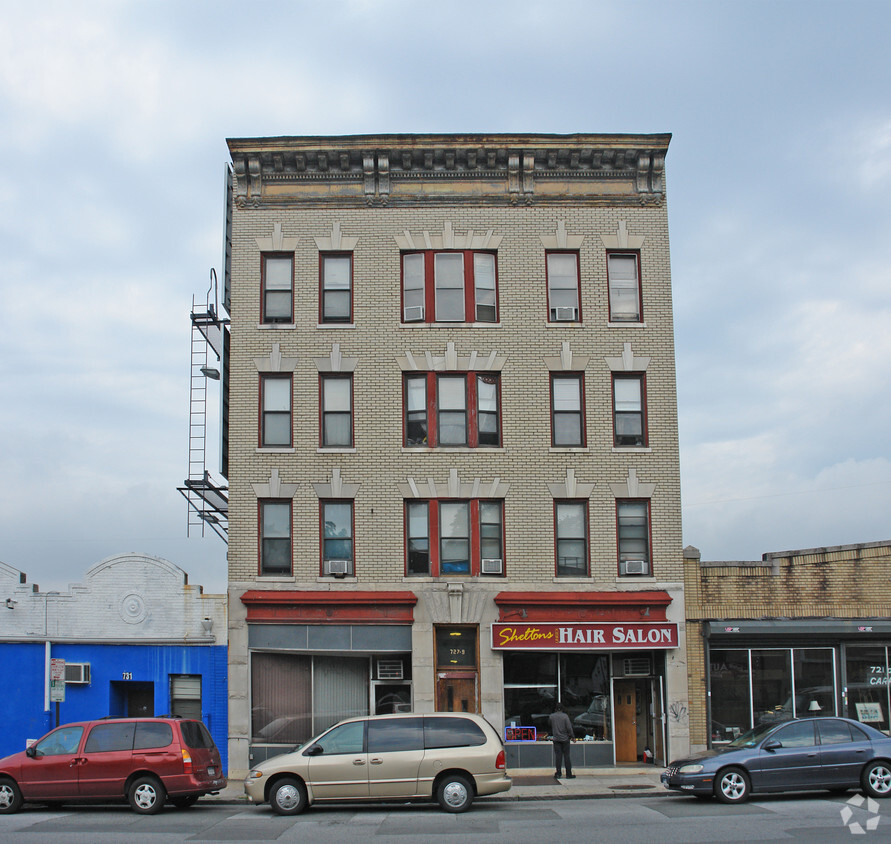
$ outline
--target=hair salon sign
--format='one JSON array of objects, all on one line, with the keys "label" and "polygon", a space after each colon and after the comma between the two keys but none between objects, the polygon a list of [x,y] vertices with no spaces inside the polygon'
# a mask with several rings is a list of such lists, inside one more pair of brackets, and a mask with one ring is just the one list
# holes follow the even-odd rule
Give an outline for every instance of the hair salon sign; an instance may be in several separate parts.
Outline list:
[{"label": "hair salon sign", "polygon": [[515,624],[497,623],[492,625],[492,649],[531,650],[593,650],[648,649],[672,649],[678,647],[677,623],[657,622],[653,623],[529,623]]}]

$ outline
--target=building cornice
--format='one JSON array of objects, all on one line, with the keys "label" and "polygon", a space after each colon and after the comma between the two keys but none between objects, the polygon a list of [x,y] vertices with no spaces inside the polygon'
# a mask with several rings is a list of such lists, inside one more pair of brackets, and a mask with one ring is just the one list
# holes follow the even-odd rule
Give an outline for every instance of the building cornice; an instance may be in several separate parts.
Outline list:
[{"label": "building cornice", "polygon": [[493,205],[560,204],[660,205],[664,199],[664,163],[671,135],[533,135],[481,134],[477,135],[367,135],[324,137],[283,137],[228,140],[234,177],[234,201],[240,208],[295,204],[378,205],[382,206],[432,204],[447,196],[449,201]]}]

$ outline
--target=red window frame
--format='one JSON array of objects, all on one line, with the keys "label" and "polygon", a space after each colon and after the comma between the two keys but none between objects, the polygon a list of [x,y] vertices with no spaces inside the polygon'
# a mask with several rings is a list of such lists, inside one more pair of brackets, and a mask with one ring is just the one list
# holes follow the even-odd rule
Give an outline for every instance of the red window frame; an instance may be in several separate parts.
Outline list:
[{"label": "red window frame", "polygon": [[[263,252],[261,256],[261,283],[260,306],[260,324],[294,324],[295,291],[294,268],[294,254],[289,252]],[[287,259],[290,263],[291,273],[290,296],[290,316],[286,319],[282,317],[267,318],[266,263],[268,259]]]},{"label": "red window frame", "polygon": [[351,564],[351,570],[345,576],[355,576],[356,570],[355,510],[355,503],[353,499],[319,499],[319,576],[333,576],[324,574],[324,564],[327,559],[343,559],[339,557],[327,557],[325,553],[325,510],[328,505],[348,505],[350,509],[350,534],[348,538],[351,545],[351,555],[349,559]]},{"label": "red window frame", "polygon": [[[293,446],[293,377],[289,374],[285,375],[266,373],[261,373],[260,378],[259,405],[258,448],[288,448]],[[288,413],[289,420],[288,429],[288,443],[266,444],[266,420],[267,412],[265,408],[265,391],[266,385],[270,380],[288,381],[289,408]],[[278,413],[284,413],[281,411],[268,411]]]},{"label": "red window frame", "polygon": [[617,575],[622,576],[620,568],[623,559],[638,559],[622,551],[621,544],[620,517],[620,510],[622,505],[627,504],[644,505],[646,516],[646,561],[649,572],[649,576],[653,576],[652,530],[651,499],[630,498],[616,499],[616,538],[617,560]]},{"label": "red window frame", "polygon": [[[353,253],[341,251],[319,252],[319,312],[318,316],[319,324],[332,325],[349,325],[353,324],[354,290],[354,274]],[[324,313],[325,307],[325,263],[327,258],[348,259],[349,263],[349,313],[347,318],[326,318]]]},{"label": "red window frame", "polygon": [[[587,448],[586,423],[586,417],[585,408],[586,404],[585,393],[585,380],[583,372],[562,372],[552,372],[550,378],[550,403],[551,425],[551,446],[555,448]],[[556,380],[577,380],[579,384],[579,408],[578,412],[580,425],[580,442],[571,444],[556,442],[555,415],[564,411],[557,411],[555,407],[554,384]]]},{"label": "red window frame", "polygon": [[[614,373],[612,377],[612,403],[614,443],[615,448],[636,448],[648,447],[647,391],[646,386],[646,376],[642,373]],[[615,386],[617,381],[631,381],[638,380],[640,388],[641,444],[632,444],[620,443],[616,421],[618,412],[616,406]]]},{"label": "red window frame", "polygon": [[[407,250],[402,252],[400,258],[400,308],[401,322],[405,324],[417,324],[444,322],[450,324],[480,323],[485,324],[497,324],[500,320],[498,267],[497,252],[493,250]],[[464,320],[437,320],[436,311],[435,257],[441,254],[463,254],[464,302]],[[405,285],[404,260],[406,256],[421,254],[424,258],[424,318],[415,320],[407,320],[405,316]],[[495,313],[493,320],[478,320],[476,312],[477,298],[474,258],[478,254],[492,255],[494,261]]]},{"label": "red window frame", "polygon": [[[439,372],[422,371],[403,373],[403,447],[451,448],[502,448],[502,409],[500,373],[481,371],[458,372],[452,371]],[[439,441],[439,381],[440,377],[463,378],[465,386],[465,425],[466,437],[464,443],[441,445]],[[413,379],[423,380],[425,385],[427,443],[423,446],[409,442],[408,435],[409,422],[408,391],[408,382]],[[479,415],[480,417],[478,379],[494,379],[496,388],[497,444],[480,444]]]},{"label": "red window frame", "polygon": [[[354,410],[353,379],[352,374],[326,373],[319,376],[319,448],[353,448],[355,443],[354,430]],[[343,414],[343,411],[328,411],[325,407],[325,382],[337,380],[342,381],[348,381],[349,387],[349,444],[329,444],[325,442],[325,427],[326,415],[335,413]]]},{"label": "red window frame", "polygon": [[[548,318],[548,322],[560,322],[577,323],[582,321],[582,308],[581,285],[580,262],[580,254],[579,250],[567,250],[556,249],[552,250],[547,250],[545,254],[545,267],[547,296]],[[571,255],[575,257],[576,269],[576,314],[574,319],[570,320],[558,320],[556,317],[556,306],[552,306],[551,301],[551,292],[549,259],[551,255]]]},{"label": "red window frame", "polygon": [[[257,550],[257,566],[258,576],[279,576],[288,577],[293,575],[293,501],[289,499],[264,498],[258,499],[257,506],[258,545]],[[264,571],[264,554],[263,545],[265,537],[264,530],[264,509],[266,505],[288,506],[288,557],[290,565],[288,571]]]},{"label": "red window frame", "polygon": [[[615,322],[635,324],[644,322],[642,287],[641,259],[639,250],[625,250],[618,249],[606,251],[607,299],[609,311],[609,322]],[[612,299],[612,280],[610,276],[610,257],[624,256],[633,257],[636,263],[637,283],[638,314],[636,319],[631,319],[613,314]]]},{"label": "red window frame", "polygon": [[[554,571],[556,577],[590,577],[590,572],[591,559],[590,522],[589,503],[587,499],[568,499],[555,499],[553,505],[554,531]],[[585,551],[584,572],[579,574],[571,572],[561,572],[559,560],[560,540],[558,528],[558,508],[563,505],[572,505],[581,508],[584,515],[584,537]]]},{"label": "red window frame", "polygon": [[[506,573],[506,539],[504,499],[438,499],[405,499],[404,504],[404,537],[405,577],[466,577],[471,576],[504,577]],[[467,504],[469,515],[469,571],[460,573],[452,572],[441,573],[440,568],[441,541],[440,522],[440,507],[444,504]],[[482,545],[480,509],[483,503],[499,505],[500,511],[502,573],[498,574],[481,574]],[[412,538],[409,534],[409,507],[414,504],[427,504],[427,521],[428,569],[427,573],[413,572],[409,571],[409,543]]]}]

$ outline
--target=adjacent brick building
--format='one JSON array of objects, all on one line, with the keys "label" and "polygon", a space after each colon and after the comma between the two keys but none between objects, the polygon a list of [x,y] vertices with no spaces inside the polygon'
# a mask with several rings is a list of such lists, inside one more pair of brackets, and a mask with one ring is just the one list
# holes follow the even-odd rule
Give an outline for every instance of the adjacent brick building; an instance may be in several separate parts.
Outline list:
[{"label": "adjacent brick building", "polygon": [[758,561],[704,562],[695,547],[685,549],[691,744],[696,747],[721,744],[757,724],[817,714],[847,716],[889,732],[889,654],[891,631],[891,542],[870,543],[770,553]]},{"label": "adjacent brick building", "polygon": [[556,700],[562,700],[576,723],[579,765],[639,759],[648,747],[660,759],[685,751],[688,743],[684,595],[672,306],[664,167],[669,135],[401,135],[230,139],[224,297],[232,332],[223,373],[227,408],[224,463],[229,481],[229,654],[230,776],[348,715],[371,712],[457,710],[480,712],[508,733],[511,764],[549,764],[550,745],[535,743]]}]

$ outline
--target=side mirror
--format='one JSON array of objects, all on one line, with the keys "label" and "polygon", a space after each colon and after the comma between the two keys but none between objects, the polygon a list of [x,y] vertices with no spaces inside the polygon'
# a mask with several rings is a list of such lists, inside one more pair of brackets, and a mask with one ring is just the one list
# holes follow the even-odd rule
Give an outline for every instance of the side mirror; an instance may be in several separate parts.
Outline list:
[{"label": "side mirror", "polygon": [[34,745],[27,747],[25,751],[26,755],[30,758],[36,758],[36,751]]},{"label": "side mirror", "polygon": [[765,742],[762,748],[767,751],[772,751],[782,747],[783,746],[781,741],[774,739],[772,739]]},{"label": "side mirror", "polygon": [[322,747],[317,744],[313,744],[304,751],[304,755],[309,756],[315,756],[320,755],[324,752]]}]

